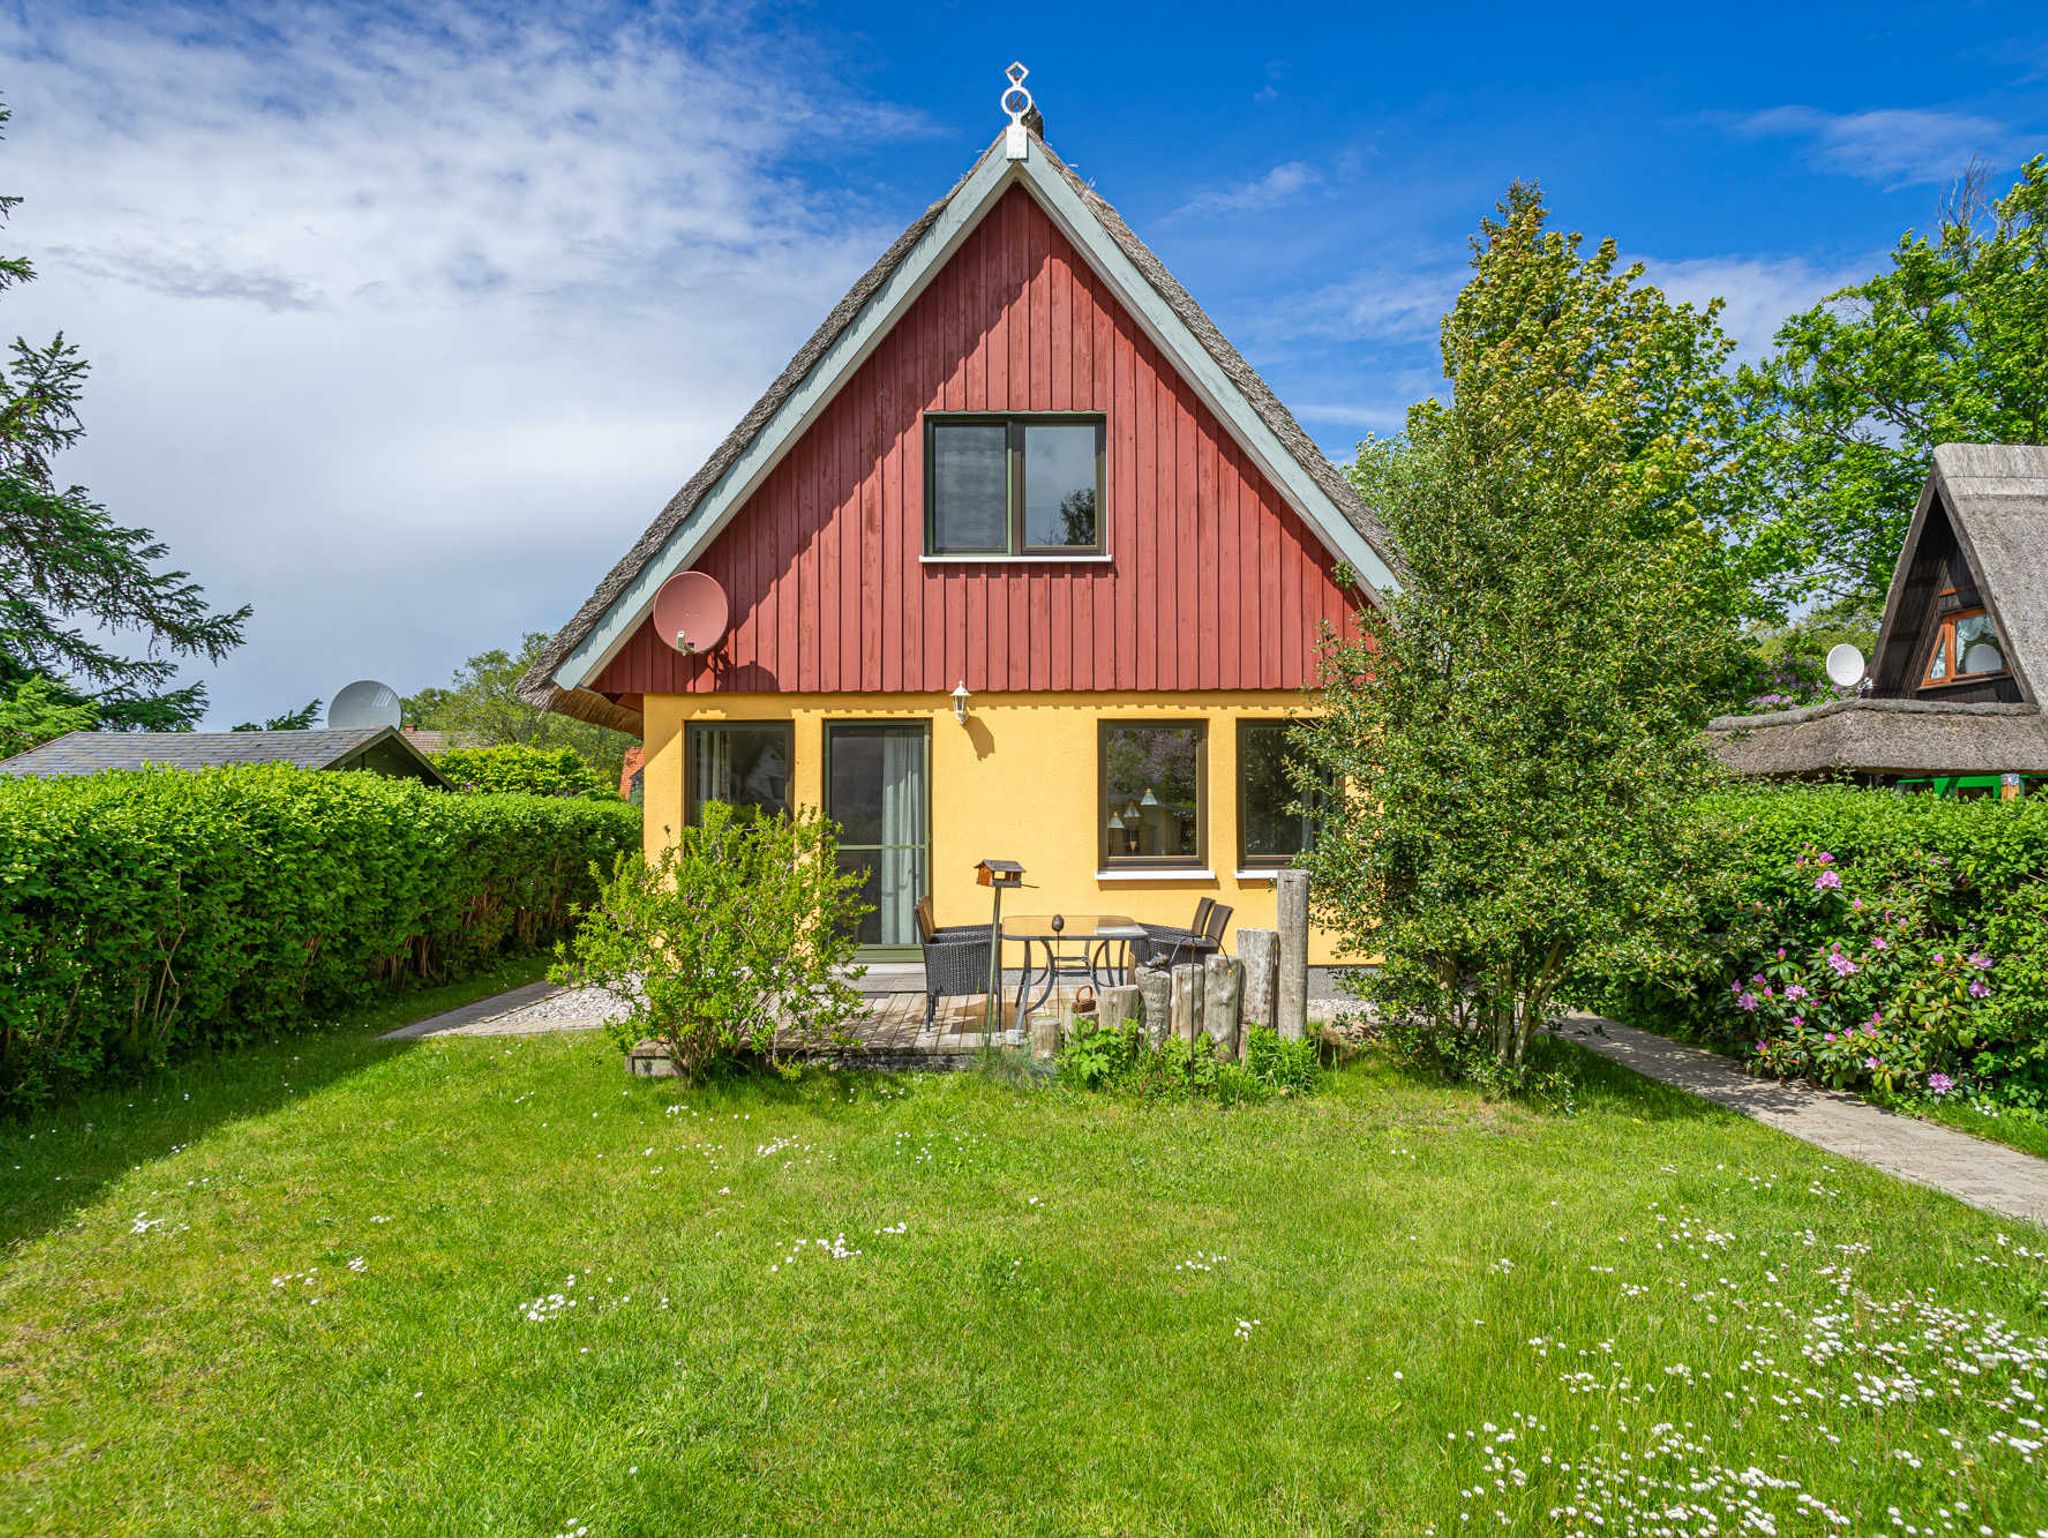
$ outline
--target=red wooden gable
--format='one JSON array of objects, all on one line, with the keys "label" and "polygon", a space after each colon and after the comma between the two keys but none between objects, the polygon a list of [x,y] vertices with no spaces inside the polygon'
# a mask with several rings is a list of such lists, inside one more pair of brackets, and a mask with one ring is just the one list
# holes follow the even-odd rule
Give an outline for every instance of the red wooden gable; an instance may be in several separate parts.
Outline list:
[{"label": "red wooden gable", "polygon": [[[1293,689],[1313,682],[1319,621],[1352,630],[1348,599],[1329,576],[1333,559],[1027,192],[1011,188],[695,564],[718,579],[732,600],[732,631],[710,658],[683,657],[644,624],[590,685],[609,696],[694,692],[947,692],[960,680],[978,691]],[[926,411],[1099,411],[1107,417],[1105,486],[1108,563],[923,563],[923,415]]]}]

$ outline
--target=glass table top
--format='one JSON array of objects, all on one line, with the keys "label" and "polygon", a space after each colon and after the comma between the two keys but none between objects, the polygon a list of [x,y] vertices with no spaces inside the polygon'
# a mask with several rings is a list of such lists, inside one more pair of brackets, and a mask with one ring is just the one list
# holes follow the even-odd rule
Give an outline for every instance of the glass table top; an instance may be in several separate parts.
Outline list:
[{"label": "glass table top", "polygon": [[[1066,914],[1062,915],[1032,915],[1004,916],[1002,923],[1003,938],[1016,940],[1089,939],[1135,939],[1144,933],[1135,920],[1125,915]],[[1055,916],[1063,919],[1063,927],[1056,932],[1052,926]]]}]

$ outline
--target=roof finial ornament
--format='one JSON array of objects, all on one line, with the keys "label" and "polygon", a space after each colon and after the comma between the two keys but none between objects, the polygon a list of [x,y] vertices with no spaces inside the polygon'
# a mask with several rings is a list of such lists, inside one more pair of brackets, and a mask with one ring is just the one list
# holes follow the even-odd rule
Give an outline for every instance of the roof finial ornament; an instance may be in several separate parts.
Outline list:
[{"label": "roof finial ornament", "polygon": [[1023,83],[1030,71],[1018,61],[1009,65],[1005,73],[1009,83],[999,99],[1001,107],[1010,119],[1005,135],[1005,154],[1007,160],[1018,161],[1027,158],[1029,141],[1026,118],[1035,116],[1033,97]]}]

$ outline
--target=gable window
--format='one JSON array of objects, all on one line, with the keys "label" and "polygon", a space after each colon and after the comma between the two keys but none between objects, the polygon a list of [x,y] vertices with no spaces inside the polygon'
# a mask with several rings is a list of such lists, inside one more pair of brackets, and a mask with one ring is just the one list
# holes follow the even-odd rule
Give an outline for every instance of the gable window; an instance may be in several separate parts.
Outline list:
[{"label": "gable window", "polygon": [[1139,723],[1106,720],[1099,726],[1099,822],[1103,867],[1202,867],[1204,830],[1206,726],[1199,722]]},{"label": "gable window", "polygon": [[2007,667],[1996,631],[1987,612],[1981,608],[1959,612],[1941,620],[1932,645],[1921,684],[1925,688],[2002,673]]},{"label": "gable window", "polygon": [[1102,554],[1104,418],[1086,415],[971,415],[926,417],[926,556],[1070,557]]},{"label": "gable window", "polygon": [[1285,720],[1241,720],[1237,725],[1239,837],[1239,869],[1283,869],[1313,844],[1320,821],[1319,807],[1328,797],[1321,792],[1307,799],[1308,814],[1293,810],[1304,798],[1287,772],[1294,757],[1289,739],[1292,723]]},{"label": "gable window", "polygon": [[686,735],[688,787],[686,818],[691,825],[699,824],[703,803],[716,800],[732,805],[741,818],[788,813],[791,809],[790,780],[793,757],[793,729],[788,722],[710,722],[689,724]]}]

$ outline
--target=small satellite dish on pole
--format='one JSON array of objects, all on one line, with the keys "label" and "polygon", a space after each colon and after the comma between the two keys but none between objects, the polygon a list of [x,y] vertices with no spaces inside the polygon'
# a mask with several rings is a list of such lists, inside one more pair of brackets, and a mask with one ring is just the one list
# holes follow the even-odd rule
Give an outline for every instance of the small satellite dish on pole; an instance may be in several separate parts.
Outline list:
[{"label": "small satellite dish on pole", "polygon": [[727,631],[730,614],[728,597],[716,579],[703,571],[687,570],[670,577],[658,591],[654,599],[653,622],[660,640],[688,656],[705,653],[716,647]]},{"label": "small satellite dish on pole", "polygon": [[1864,679],[1867,669],[1865,658],[1856,646],[1846,642],[1835,645],[1828,651],[1825,661],[1825,670],[1830,680],[1841,689],[1856,688]]},{"label": "small satellite dish on pole", "polygon": [[359,680],[343,687],[333,698],[328,708],[327,723],[330,728],[343,729],[399,726],[401,718],[401,699],[390,685],[374,680]]}]

